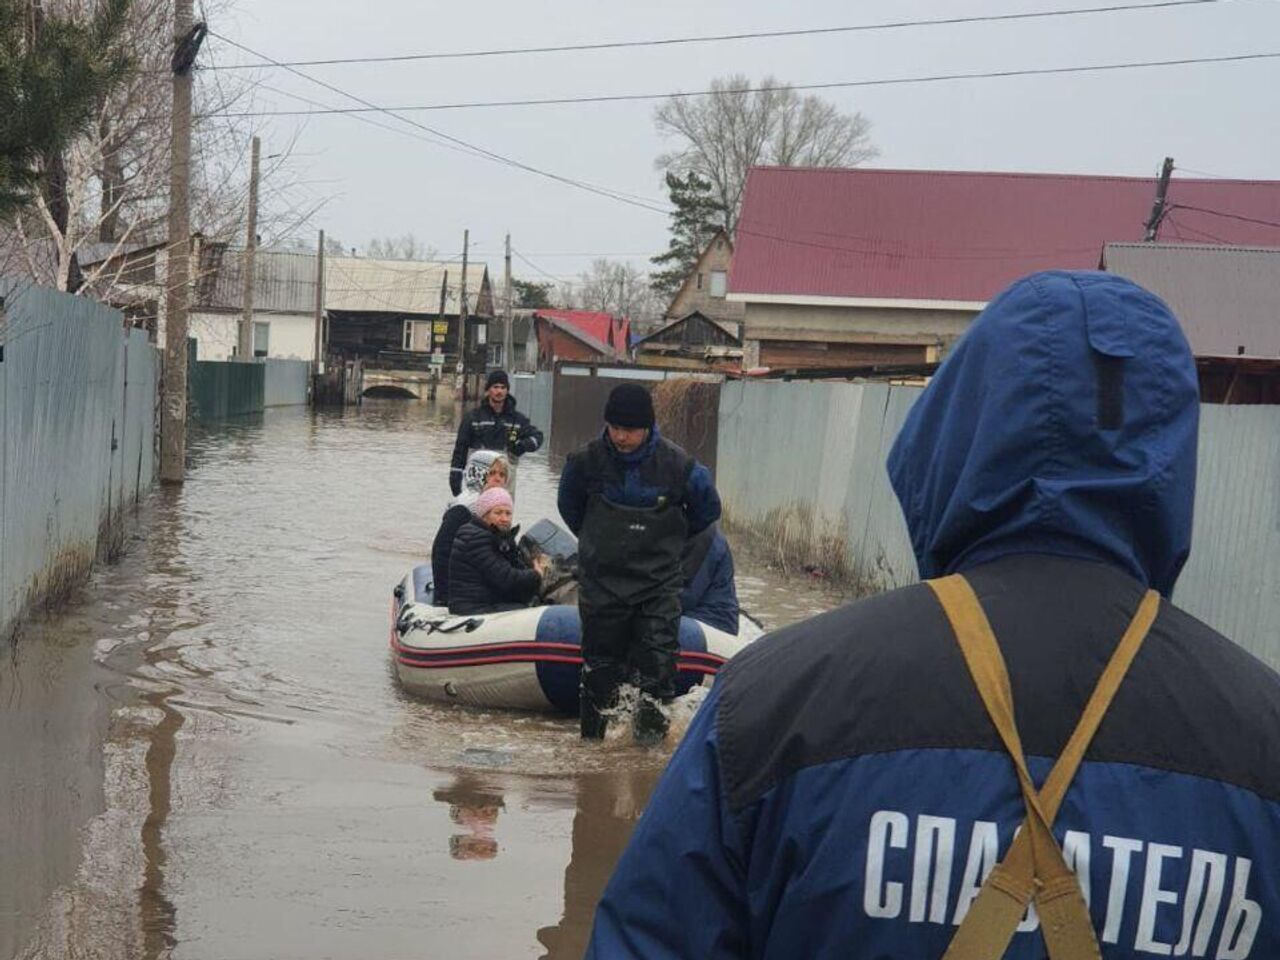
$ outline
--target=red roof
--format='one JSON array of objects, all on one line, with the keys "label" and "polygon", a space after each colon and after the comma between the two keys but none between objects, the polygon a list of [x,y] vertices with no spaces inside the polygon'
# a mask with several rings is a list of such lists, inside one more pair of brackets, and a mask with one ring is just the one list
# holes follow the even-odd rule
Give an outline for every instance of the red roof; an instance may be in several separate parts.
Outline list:
[{"label": "red roof", "polygon": [[[749,173],[729,284],[730,293],[798,296],[971,301],[987,301],[1016,278],[1044,268],[1097,269],[1105,242],[1142,240],[1155,195],[1156,179],[1039,174],[757,167]],[[1240,217],[1280,224],[1280,182],[1175,178],[1168,189],[1169,208],[1158,233],[1162,242],[1276,245],[1280,240],[1280,226],[1251,222]]]},{"label": "red roof", "polygon": [[556,319],[581,331],[600,343],[613,347],[619,354],[625,354],[628,348],[630,324],[627,317],[615,317],[609,313],[577,310],[539,309],[535,315]]}]

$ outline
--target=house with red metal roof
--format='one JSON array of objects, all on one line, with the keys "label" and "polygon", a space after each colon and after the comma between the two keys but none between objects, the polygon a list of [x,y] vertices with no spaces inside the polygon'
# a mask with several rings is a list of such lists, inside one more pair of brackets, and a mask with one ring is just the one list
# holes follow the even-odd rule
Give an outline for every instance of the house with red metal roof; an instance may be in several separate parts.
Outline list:
[{"label": "house with red metal roof", "polygon": [[[1142,241],[1156,195],[1156,178],[977,172],[757,167],[749,173],[728,284],[728,300],[744,304],[744,368],[857,368],[922,364],[938,359],[992,297],[1018,277],[1045,269],[1097,269],[1107,242]],[[1156,235],[1164,243],[1275,246],[1280,238],[1280,182],[1172,177]]]},{"label": "house with red metal roof", "polygon": [[590,362],[615,362],[628,356],[630,323],[628,319],[604,312],[554,309],[539,309],[534,312],[533,317],[538,348],[538,369],[551,369],[557,360],[570,360]]}]

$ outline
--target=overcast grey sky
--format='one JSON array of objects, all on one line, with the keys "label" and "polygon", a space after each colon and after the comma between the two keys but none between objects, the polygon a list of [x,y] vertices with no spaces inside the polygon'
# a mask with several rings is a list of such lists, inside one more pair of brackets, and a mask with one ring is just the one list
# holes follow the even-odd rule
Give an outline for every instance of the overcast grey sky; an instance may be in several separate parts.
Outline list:
[{"label": "overcast grey sky", "polygon": [[[1063,18],[637,49],[385,64],[308,67],[306,72],[381,106],[704,89],[711,78],[740,71],[756,79],[768,73],[794,84],[1280,51],[1280,1],[1226,0],[1195,6]],[[1163,157],[1172,154],[1180,168],[1230,177],[1280,179],[1280,59],[1114,72],[823,91],[821,96],[870,118],[880,167],[1054,172],[1154,176]],[[510,229],[514,247],[554,277],[573,277],[596,255],[628,260],[648,269],[647,257],[666,248],[666,217],[342,116],[259,119],[266,154],[298,132],[294,173],[330,201],[314,223],[349,246],[410,231],[449,257],[460,251],[463,229],[470,227],[474,253],[500,276],[503,234]],[[243,0],[210,27],[275,59],[351,57],[794,29],[903,20],[1101,6],[1124,0],[818,0],[786,4],[753,0],[616,2],[499,0],[443,4],[390,0],[324,4],[309,0]],[[653,102],[434,111],[410,115],[425,125],[558,174],[664,202],[654,158],[667,147],[652,125]],[[255,74],[264,84],[334,106],[353,106],[348,100],[280,69]],[[306,105],[260,87],[255,106],[261,109],[307,109]],[[251,58],[213,39],[207,52],[217,63],[248,62]],[[516,276],[542,278],[517,259]],[[380,115],[378,124],[405,126]]]}]

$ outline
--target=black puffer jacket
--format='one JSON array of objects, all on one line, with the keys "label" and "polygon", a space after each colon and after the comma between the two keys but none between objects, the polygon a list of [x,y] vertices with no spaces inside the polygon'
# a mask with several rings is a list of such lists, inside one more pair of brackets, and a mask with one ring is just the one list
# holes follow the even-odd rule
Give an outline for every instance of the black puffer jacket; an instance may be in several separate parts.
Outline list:
[{"label": "black puffer jacket", "polygon": [[487,612],[501,605],[526,603],[536,595],[541,582],[541,576],[527,565],[515,542],[516,530],[501,534],[474,517],[458,529],[454,538],[449,565],[449,609],[452,613],[465,615]]},{"label": "black puffer jacket", "polygon": [[436,606],[447,606],[449,601],[449,570],[453,544],[458,531],[471,520],[472,515],[468,507],[456,503],[446,510],[432,547],[431,557],[433,580],[433,598]]}]

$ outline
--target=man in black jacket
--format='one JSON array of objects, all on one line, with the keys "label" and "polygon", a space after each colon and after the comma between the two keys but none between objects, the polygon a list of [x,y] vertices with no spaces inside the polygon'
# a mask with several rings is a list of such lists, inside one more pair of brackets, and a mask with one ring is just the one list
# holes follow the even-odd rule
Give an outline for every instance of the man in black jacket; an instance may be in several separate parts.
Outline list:
[{"label": "man in black jacket", "polygon": [[502,370],[493,370],[487,376],[485,393],[479,405],[466,413],[459,424],[455,446],[452,457],[449,481],[451,490],[455,496],[461,492],[462,476],[469,453],[477,449],[504,451],[508,454],[513,468],[521,454],[537,451],[543,442],[543,433],[524,415],[516,411],[516,399],[509,395],[510,382],[507,373]]}]

